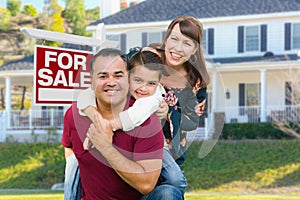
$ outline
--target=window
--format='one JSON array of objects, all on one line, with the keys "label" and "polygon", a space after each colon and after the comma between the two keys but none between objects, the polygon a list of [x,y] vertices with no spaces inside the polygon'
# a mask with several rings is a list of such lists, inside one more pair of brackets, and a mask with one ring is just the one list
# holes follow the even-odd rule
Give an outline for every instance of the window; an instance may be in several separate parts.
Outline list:
[{"label": "window", "polygon": [[207,30],[203,30],[202,45],[203,52],[206,53],[208,52],[208,47],[207,49],[208,45],[207,37],[208,39],[207,34]]},{"label": "window", "polygon": [[291,81],[285,83],[285,104],[288,105],[299,105],[300,103],[300,82],[296,83]]},{"label": "window", "polygon": [[160,42],[162,42],[162,32],[152,32],[148,33],[148,44]]},{"label": "window", "polygon": [[258,106],[259,104],[259,84],[258,84],[252,83],[254,84],[245,84],[245,95],[246,99],[245,97],[246,103],[245,101],[246,106]]},{"label": "window", "polygon": [[250,27],[245,27],[245,51],[258,51],[259,49],[259,26],[248,26]]},{"label": "window", "polygon": [[112,34],[110,35],[106,35],[106,39],[109,40],[115,41],[119,42],[118,46],[115,48],[118,48],[119,50],[120,46],[120,35],[118,34]]},{"label": "window", "polygon": [[294,25],[293,23],[292,30],[292,48],[295,49],[300,49],[300,23],[295,23]]}]

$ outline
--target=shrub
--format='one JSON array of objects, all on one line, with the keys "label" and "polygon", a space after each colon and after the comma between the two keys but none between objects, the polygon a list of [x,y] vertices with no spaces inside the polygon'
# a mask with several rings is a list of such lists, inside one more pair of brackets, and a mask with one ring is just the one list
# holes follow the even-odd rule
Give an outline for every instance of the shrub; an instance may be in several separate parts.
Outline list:
[{"label": "shrub", "polygon": [[233,140],[248,139],[291,139],[293,138],[282,131],[274,127],[272,123],[266,122],[268,123],[239,123],[225,124],[221,135],[221,139],[229,139]]}]

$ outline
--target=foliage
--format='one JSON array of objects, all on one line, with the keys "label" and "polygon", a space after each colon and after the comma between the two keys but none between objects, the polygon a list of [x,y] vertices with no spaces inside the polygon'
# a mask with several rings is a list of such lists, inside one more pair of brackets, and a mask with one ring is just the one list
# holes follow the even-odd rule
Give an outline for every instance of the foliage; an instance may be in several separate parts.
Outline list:
[{"label": "foliage", "polygon": [[82,0],[66,0],[66,8],[64,11],[64,17],[68,20],[72,22],[73,26],[72,31],[73,29],[73,34],[78,35],[86,35],[86,32],[85,27],[86,27],[85,20],[85,14],[84,1]]},{"label": "foliage", "polygon": [[94,21],[99,19],[100,17],[99,18],[100,14],[100,7],[98,7],[91,9],[87,9],[85,13],[86,13],[86,20],[89,21]]},{"label": "foliage", "polygon": [[[61,6],[58,4],[57,0],[46,0],[44,9],[41,15],[42,20],[43,20],[46,25],[43,29],[44,29],[57,32],[63,32],[65,31],[64,26],[64,20],[61,15],[63,10]],[[57,47],[61,45],[61,42],[50,41],[46,41],[45,44],[45,45],[50,46],[55,46]]]},{"label": "foliage", "polygon": [[21,0],[7,0],[7,8],[10,12],[12,16],[15,16],[20,12],[22,3]]},{"label": "foliage", "polygon": [[33,5],[25,5],[23,8],[22,14],[23,12],[26,16],[27,15],[34,17],[37,17],[38,15],[38,13],[36,9]]},{"label": "foliage", "polygon": [[243,139],[289,139],[293,138],[282,131],[276,128],[273,123],[267,123],[237,123],[225,124],[223,129],[222,131],[221,138],[224,139],[238,140]]},{"label": "foliage", "polygon": [[9,29],[11,20],[11,15],[9,11],[5,8],[0,7],[0,16],[1,20],[0,25],[0,31],[5,31]]}]

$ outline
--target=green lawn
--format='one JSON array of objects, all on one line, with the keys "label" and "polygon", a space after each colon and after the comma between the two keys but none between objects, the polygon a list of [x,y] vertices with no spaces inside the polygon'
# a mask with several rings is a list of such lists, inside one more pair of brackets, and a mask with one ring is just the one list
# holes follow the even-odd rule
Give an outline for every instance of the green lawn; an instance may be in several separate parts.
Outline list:
[{"label": "green lawn", "polygon": [[[189,193],[185,195],[185,199],[188,200],[200,200],[198,199],[205,200],[290,200],[299,199],[300,197],[300,196],[294,196],[290,195],[290,196],[268,195],[252,195],[230,194],[224,194],[218,193],[220,194],[212,193]],[[3,200],[58,200],[63,200],[63,194],[61,191],[41,190],[0,190],[0,199]]]},{"label": "green lawn", "polygon": [[[220,140],[209,154],[203,158],[198,157],[203,143],[195,142],[188,148],[186,160],[182,168],[188,181],[187,192],[197,192],[196,198],[193,193],[188,193],[186,199],[190,200],[197,199],[237,199],[300,199],[300,142],[293,140],[272,140],[264,141],[260,140],[242,141],[225,141]],[[44,143],[13,144],[3,143],[0,146],[0,189],[16,189],[20,188],[29,189],[42,189],[47,190],[55,183],[63,182],[64,176],[64,150],[60,144]],[[247,196],[227,195],[228,193],[235,194],[258,194],[279,195],[277,196],[261,196],[255,195],[252,197]],[[51,199],[61,199],[63,194],[49,194]],[[48,199],[47,194],[38,192],[37,194],[46,194],[38,199]],[[1,196],[0,200],[9,197]],[[226,191],[226,195],[219,196]],[[8,195],[15,194],[16,190],[12,193]],[[27,197],[31,199],[35,197]],[[297,197],[291,195],[298,195]]]}]

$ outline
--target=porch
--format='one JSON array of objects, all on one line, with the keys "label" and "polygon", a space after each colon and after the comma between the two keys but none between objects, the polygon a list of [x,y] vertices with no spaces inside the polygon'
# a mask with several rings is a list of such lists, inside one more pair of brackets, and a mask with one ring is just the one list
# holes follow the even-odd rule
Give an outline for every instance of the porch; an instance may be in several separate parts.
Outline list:
[{"label": "porch", "polygon": [[[13,110],[9,113],[4,111],[0,111],[0,141],[6,141],[8,136],[13,137],[18,137],[19,139],[21,134],[22,141],[31,140],[33,136],[37,138],[37,134],[40,138],[44,137],[49,136],[49,130],[54,130],[58,136],[61,136],[63,128],[63,120],[65,111],[61,110],[53,109],[48,110]],[[225,123],[255,123],[264,122],[261,119],[261,110],[259,106],[243,106],[235,107],[229,106],[224,108],[220,108],[219,112],[225,112]],[[300,122],[300,106],[267,106],[266,113],[266,118],[265,122],[288,121]],[[206,138],[208,136],[205,130],[210,126],[205,123],[205,127],[201,129],[202,138]],[[210,120],[205,120],[206,123],[210,123]],[[211,119],[209,114],[207,119]]]},{"label": "porch", "polygon": [[261,120],[261,107],[259,106],[238,106],[236,107],[232,106],[226,107],[224,108],[225,114],[225,123],[249,123],[270,122],[284,122],[288,121],[293,122],[300,122],[300,105],[294,106],[290,105],[292,106],[267,106],[266,109],[264,117],[265,116],[266,116],[265,120]]}]

